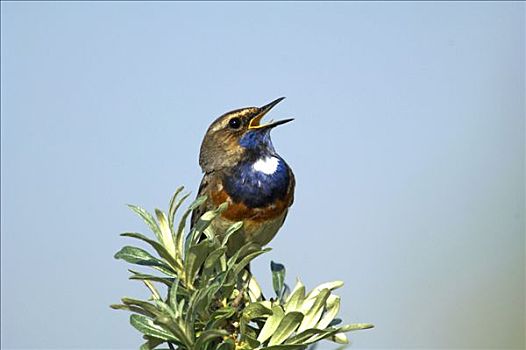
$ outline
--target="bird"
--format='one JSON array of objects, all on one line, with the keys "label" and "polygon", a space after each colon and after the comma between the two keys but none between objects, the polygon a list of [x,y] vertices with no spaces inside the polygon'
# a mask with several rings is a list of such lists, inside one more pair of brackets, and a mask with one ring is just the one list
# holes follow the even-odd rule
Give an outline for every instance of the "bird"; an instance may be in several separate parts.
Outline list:
[{"label": "bird", "polygon": [[227,255],[231,256],[247,243],[254,243],[262,247],[270,242],[284,223],[289,209],[294,201],[295,178],[291,168],[275,149],[269,134],[273,128],[291,122],[293,118],[262,123],[262,118],[285,97],[281,97],[261,107],[247,107],[233,110],[222,115],[212,122],[205,134],[200,148],[199,164],[204,174],[198,192],[198,197],[206,196],[204,203],[193,211],[191,221],[193,227],[202,214],[226,202],[228,207],[210,223],[214,233],[224,234],[228,227],[239,221],[243,223],[240,229],[230,236],[227,243]]}]

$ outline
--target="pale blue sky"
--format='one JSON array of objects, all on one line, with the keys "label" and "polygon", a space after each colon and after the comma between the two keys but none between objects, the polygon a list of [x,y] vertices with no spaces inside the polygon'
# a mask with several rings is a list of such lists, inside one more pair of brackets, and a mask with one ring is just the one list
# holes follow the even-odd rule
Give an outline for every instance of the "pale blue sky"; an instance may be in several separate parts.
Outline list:
[{"label": "pale blue sky", "polygon": [[373,322],[376,329],[350,335],[355,348],[524,348],[525,310],[525,190],[524,186],[525,136],[525,8],[524,3],[483,2],[397,3],[281,3],[1,2],[1,220],[1,348],[135,348],[141,336],[128,325],[128,315],[108,308],[122,296],[146,296],[141,284],[127,280],[127,265],[112,256],[127,240],[117,235],[125,230],[146,231],[144,225],[125,207],[125,203],[166,208],[171,191],[183,184],[194,193],[202,176],[196,160],[201,139],[210,122],[225,111],[243,106],[260,105],[280,96],[288,96],[272,113],[272,118],[295,117],[295,121],[272,132],[275,147],[293,168],[297,178],[296,201],[280,234],[271,245],[274,249],[255,263],[254,272],[270,291],[269,259],[285,263],[290,283],[299,275],[309,287],[333,279],[345,280],[341,317],[350,322]]}]

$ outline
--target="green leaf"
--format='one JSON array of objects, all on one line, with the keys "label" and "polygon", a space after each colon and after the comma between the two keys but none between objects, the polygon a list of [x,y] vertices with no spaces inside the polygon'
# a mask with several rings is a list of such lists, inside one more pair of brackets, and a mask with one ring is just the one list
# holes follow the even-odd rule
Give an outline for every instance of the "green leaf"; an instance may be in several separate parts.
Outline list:
[{"label": "green leaf", "polygon": [[[346,337],[342,337],[343,332],[341,332],[339,328],[328,328],[324,330],[316,329],[309,329],[292,337],[287,340],[287,343],[294,344],[314,344],[324,339],[331,340],[337,342],[343,342]],[[337,334],[341,334],[339,336],[335,337]]]},{"label": "green leaf", "polygon": [[331,329],[323,330],[311,328],[297,334],[287,339],[286,344],[309,344],[313,342],[317,341],[330,336],[338,330]]},{"label": "green leaf", "polygon": [[169,305],[175,310],[177,311],[178,302],[177,301],[177,292],[179,285],[179,281],[174,279],[174,280],[169,290],[169,297],[168,302],[169,300]]},{"label": "green leaf", "polygon": [[[206,212],[198,219],[193,228],[197,236],[204,232],[206,234],[205,230],[209,227],[210,223],[221,213],[227,208],[228,204],[227,203],[223,203],[215,209]],[[213,239],[217,237],[211,236],[207,235],[208,239]],[[194,239],[198,237],[193,237]]]},{"label": "green leaf", "polygon": [[243,273],[242,277],[241,277],[243,282],[246,286],[247,285],[250,302],[255,302],[260,301],[263,297],[261,288],[257,281],[253,276],[253,275],[246,270]]},{"label": "green leaf", "polygon": [[174,309],[175,308],[169,307],[171,306],[161,300],[154,300],[156,307],[165,315],[169,315],[173,320],[177,319],[177,315]]},{"label": "green leaf", "polygon": [[147,237],[139,233],[131,232],[126,232],[121,234],[121,236],[135,238],[143,241],[151,245],[160,256],[165,259],[167,263],[175,269],[182,269],[181,263],[173,256],[168,251],[163,245],[158,242]]},{"label": "green leaf", "polygon": [[271,265],[272,277],[273,287],[277,297],[281,299],[283,291],[284,286],[284,282],[286,271],[285,266],[282,264],[271,261]]},{"label": "green leaf", "polygon": [[261,318],[272,314],[272,310],[266,307],[259,302],[255,302],[257,303],[251,303],[243,309],[242,317],[248,320],[256,319],[257,318]]},{"label": "green leaf", "polygon": [[291,291],[289,286],[285,283],[284,282],[283,289],[280,299],[280,303],[284,303],[288,298],[290,295]]},{"label": "green leaf", "polygon": [[323,289],[327,289],[330,291],[334,290],[343,286],[344,285],[343,281],[333,281],[331,282],[323,283],[312,290],[306,297],[306,299],[311,299],[316,297]]},{"label": "green leaf", "polygon": [[245,342],[249,345],[250,349],[254,349],[259,347],[260,346],[260,342],[255,339],[255,334],[251,335],[247,334],[245,334],[244,339]]},{"label": "green leaf", "polygon": [[249,242],[245,244],[232,255],[228,260],[227,266],[228,270],[231,270],[238,261],[239,260],[243,259],[247,255],[257,251],[261,251],[262,248],[261,245],[251,242]]},{"label": "green leaf", "polygon": [[151,315],[153,315],[158,316],[160,313],[158,309],[152,304],[146,301],[125,297],[124,296],[121,300],[125,305],[132,306],[136,306],[141,308],[147,312]]},{"label": "green leaf", "polygon": [[248,304],[243,311],[240,321],[240,332],[242,341],[247,341],[247,336],[249,336],[250,330],[248,326],[249,322],[254,319],[262,318],[272,314],[272,310],[264,306],[260,302]]},{"label": "green leaf", "polygon": [[147,341],[141,345],[141,346],[139,350],[152,350],[164,342],[164,340],[157,338],[146,336],[145,336],[147,339]]},{"label": "green leaf", "polygon": [[142,333],[153,337],[165,340],[177,340],[174,334],[167,330],[161,326],[154,323],[152,319],[141,315],[134,314],[130,316],[130,322],[132,326]]},{"label": "green leaf", "polygon": [[225,283],[229,281],[229,276],[228,278],[229,273],[226,271],[221,271],[223,272],[219,272],[216,276],[215,274],[209,282],[208,280],[208,284],[213,291],[213,297],[217,300],[231,296],[229,295],[231,294],[225,295],[221,294],[223,293],[222,288],[223,288]]},{"label": "green leaf", "polygon": [[166,249],[171,257],[175,259],[177,255],[176,250],[174,239],[165,213],[158,209],[155,209],[156,216],[159,223],[159,227],[161,232],[161,241],[163,245]]},{"label": "green leaf", "polygon": [[223,330],[204,330],[199,336],[195,344],[195,349],[198,350],[204,350],[207,345],[213,340],[217,338],[221,338],[229,335],[229,333]]},{"label": "green leaf", "polygon": [[210,299],[208,298],[209,294],[213,292],[211,287],[203,288],[197,289],[197,291],[193,293],[188,302],[188,306],[187,310],[186,319],[185,319],[187,323],[193,323],[195,319],[201,316],[207,318],[209,318],[204,315],[208,315],[209,306],[208,302]]},{"label": "green leaf", "polygon": [[[324,339],[328,339],[338,343],[343,343],[347,337],[342,336],[343,333],[354,330],[370,328],[373,326],[369,324],[359,324],[357,325],[348,325],[338,328],[328,328],[324,330],[318,329],[308,329],[290,338],[285,342],[288,344],[311,344],[315,343]],[[360,328],[365,327],[367,328]],[[337,336],[335,335],[340,334]]]},{"label": "green leaf", "polygon": [[[181,258],[183,254],[183,230],[179,231],[181,224],[180,222],[176,231],[175,224],[175,213],[179,207],[180,207],[184,200],[188,198],[190,194],[188,193],[181,198],[174,206],[170,206],[169,217],[169,221],[171,220],[170,227],[172,231],[172,235],[176,246],[176,251]],[[186,221],[186,216],[183,220]]]},{"label": "green leaf", "polygon": [[225,254],[227,248],[225,247],[220,247],[210,253],[203,264],[203,268],[202,277],[203,283],[206,283],[214,271],[214,269],[218,263],[219,259]]},{"label": "green leaf", "polygon": [[228,306],[215,310],[211,317],[212,321],[213,320],[227,319],[231,317],[235,314],[236,310],[235,308]]},{"label": "green leaf", "polygon": [[238,221],[230,226],[225,232],[224,236],[223,237],[222,246],[226,247],[229,239],[231,235],[238,231],[243,225],[243,223],[242,221]]},{"label": "green leaf", "polygon": [[251,253],[247,255],[238,263],[234,266],[233,270],[236,275],[240,273],[248,264],[258,256],[270,251],[272,249],[270,248],[265,248],[265,249]]},{"label": "green leaf", "polygon": [[232,294],[234,290],[237,285],[237,277],[233,272],[232,270],[228,270],[225,275],[225,279],[221,282],[217,295],[219,299],[224,298],[229,298]]},{"label": "green leaf", "polygon": [[373,324],[365,323],[356,323],[358,324],[353,324],[345,325],[339,328],[338,329],[339,332],[347,332],[351,331],[369,329],[374,327],[374,325]]},{"label": "green leaf", "polygon": [[262,343],[271,337],[275,332],[284,316],[284,312],[280,305],[273,305],[272,308],[272,314],[266,321],[257,338],[258,341]]},{"label": "green leaf", "polygon": [[347,336],[346,337],[345,333],[337,333],[332,336],[331,335],[331,340],[339,344],[348,344],[349,342]]},{"label": "green leaf", "polygon": [[177,340],[189,349],[192,349],[193,342],[190,339],[185,331],[184,324],[176,321],[166,316],[162,316],[155,319],[156,324],[159,324],[170,330],[175,336]]},{"label": "green leaf", "polygon": [[136,313],[146,316],[150,317],[154,317],[155,315],[140,307],[133,305],[115,304],[111,304],[110,307],[115,310],[127,310]]},{"label": "green leaf", "polygon": [[159,241],[162,241],[162,235],[159,227],[157,223],[151,214],[144,209],[138,206],[128,204],[129,209],[130,208],[144,220],[156,236]]},{"label": "green leaf", "polygon": [[270,346],[274,345],[278,345],[284,342],[297,328],[301,323],[304,317],[302,313],[298,312],[290,312],[284,316],[279,325],[276,331],[271,338],[268,345]]},{"label": "green leaf", "polygon": [[114,256],[115,259],[122,259],[128,262],[147,266],[158,265],[156,264],[162,265],[162,262],[155,258],[147,252],[137,247],[125,246],[118,252]]},{"label": "green leaf", "polygon": [[129,279],[134,280],[146,280],[158,282],[162,283],[168,286],[169,287],[171,286],[175,279],[173,278],[169,278],[157,276],[146,274],[140,273],[132,270],[128,270],[133,274],[129,277]]},{"label": "green leaf", "polygon": [[161,300],[161,297],[159,292],[156,288],[151,282],[147,280],[143,280],[143,282],[146,286],[151,292],[152,294],[152,298],[156,300]]},{"label": "green leaf", "polygon": [[327,300],[326,305],[326,310],[322,317],[316,326],[316,328],[323,329],[329,326],[329,325],[334,319],[339,311],[340,307],[340,297],[335,295],[330,295]]},{"label": "green leaf", "polygon": [[197,273],[199,269],[205,261],[209,254],[212,248],[211,243],[207,240],[205,240],[189,248],[188,254],[185,260],[185,270],[186,282],[192,285]]},{"label": "green leaf", "polygon": [[288,312],[295,311],[299,311],[302,304],[305,299],[305,287],[299,279],[290,296],[285,304],[285,311]]},{"label": "green leaf", "polygon": [[177,201],[177,198],[179,194],[183,191],[184,187],[182,186],[178,188],[177,188],[173,195],[172,196],[169,204],[168,219],[169,225],[173,233],[174,229],[173,225],[174,221],[175,215],[178,209],[183,202],[189,195],[189,194],[184,195],[181,199]]},{"label": "green leaf", "polygon": [[211,329],[222,328],[221,326],[224,322],[226,320],[233,316],[236,312],[236,309],[232,307],[223,307],[213,312],[209,319],[208,323],[207,321],[206,329]]},{"label": "green leaf", "polygon": [[330,294],[330,291],[327,289],[323,289],[318,295],[311,309],[306,313],[304,318],[300,326],[297,331],[301,332],[307,329],[312,328],[317,324],[324,310],[326,301]]},{"label": "green leaf", "polygon": [[333,319],[329,324],[329,327],[332,327],[338,325],[342,323],[342,319],[338,318]]},{"label": "green leaf", "polygon": [[183,214],[180,220],[176,236],[176,245],[178,252],[182,252],[184,248],[183,245],[184,230],[186,225],[186,222],[188,217],[192,212],[192,211],[200,206],[206,201],[207,197],[205,196],[200,196],[193,202],[190,205],[187,209]]},{"label": "green leaf", "polygon": [[177,308],[177,312],[179,315],[183,315],[185,306],[186,304],[186,300],[184,299],[180,299],[182,300],[179,300]]},{"label": "green leaf", "polygon": [[122,259],[130,263],[145,266],[153,266],[163,267],[167,269],[171,269],[164,262],[154,257],[150,254],[144,250],[136,247],[129,246],[125,246],[118,252],[113,256],[117,259]]}]

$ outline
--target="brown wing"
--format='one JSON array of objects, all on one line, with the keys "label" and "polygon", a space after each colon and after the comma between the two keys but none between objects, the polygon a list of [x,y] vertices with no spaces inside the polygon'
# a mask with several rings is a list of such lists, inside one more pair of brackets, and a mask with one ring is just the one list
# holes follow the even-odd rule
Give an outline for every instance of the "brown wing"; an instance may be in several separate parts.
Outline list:
[{"label": "brown wing", "polygon": [[294,201],[294,196],[295,186],[296,184],[295,177],[291,168],[289,166],[290,182],[289,189],[290,201],[288,205],[289,207],[292,206],[292,205]]}]

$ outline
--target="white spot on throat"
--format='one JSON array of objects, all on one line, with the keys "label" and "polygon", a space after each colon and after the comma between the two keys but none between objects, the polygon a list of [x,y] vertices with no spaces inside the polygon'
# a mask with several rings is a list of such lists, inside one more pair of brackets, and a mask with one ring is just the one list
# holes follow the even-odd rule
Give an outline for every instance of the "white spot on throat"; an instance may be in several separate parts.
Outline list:
[{"label": "white spot on throat", "polygon": [[275,157],[263,157],[265,158],[261,158],[255,162],[252,166],[254,170],[261,172],[268,175],[274,174],[277,169],[279,163],[279,159]]}]

